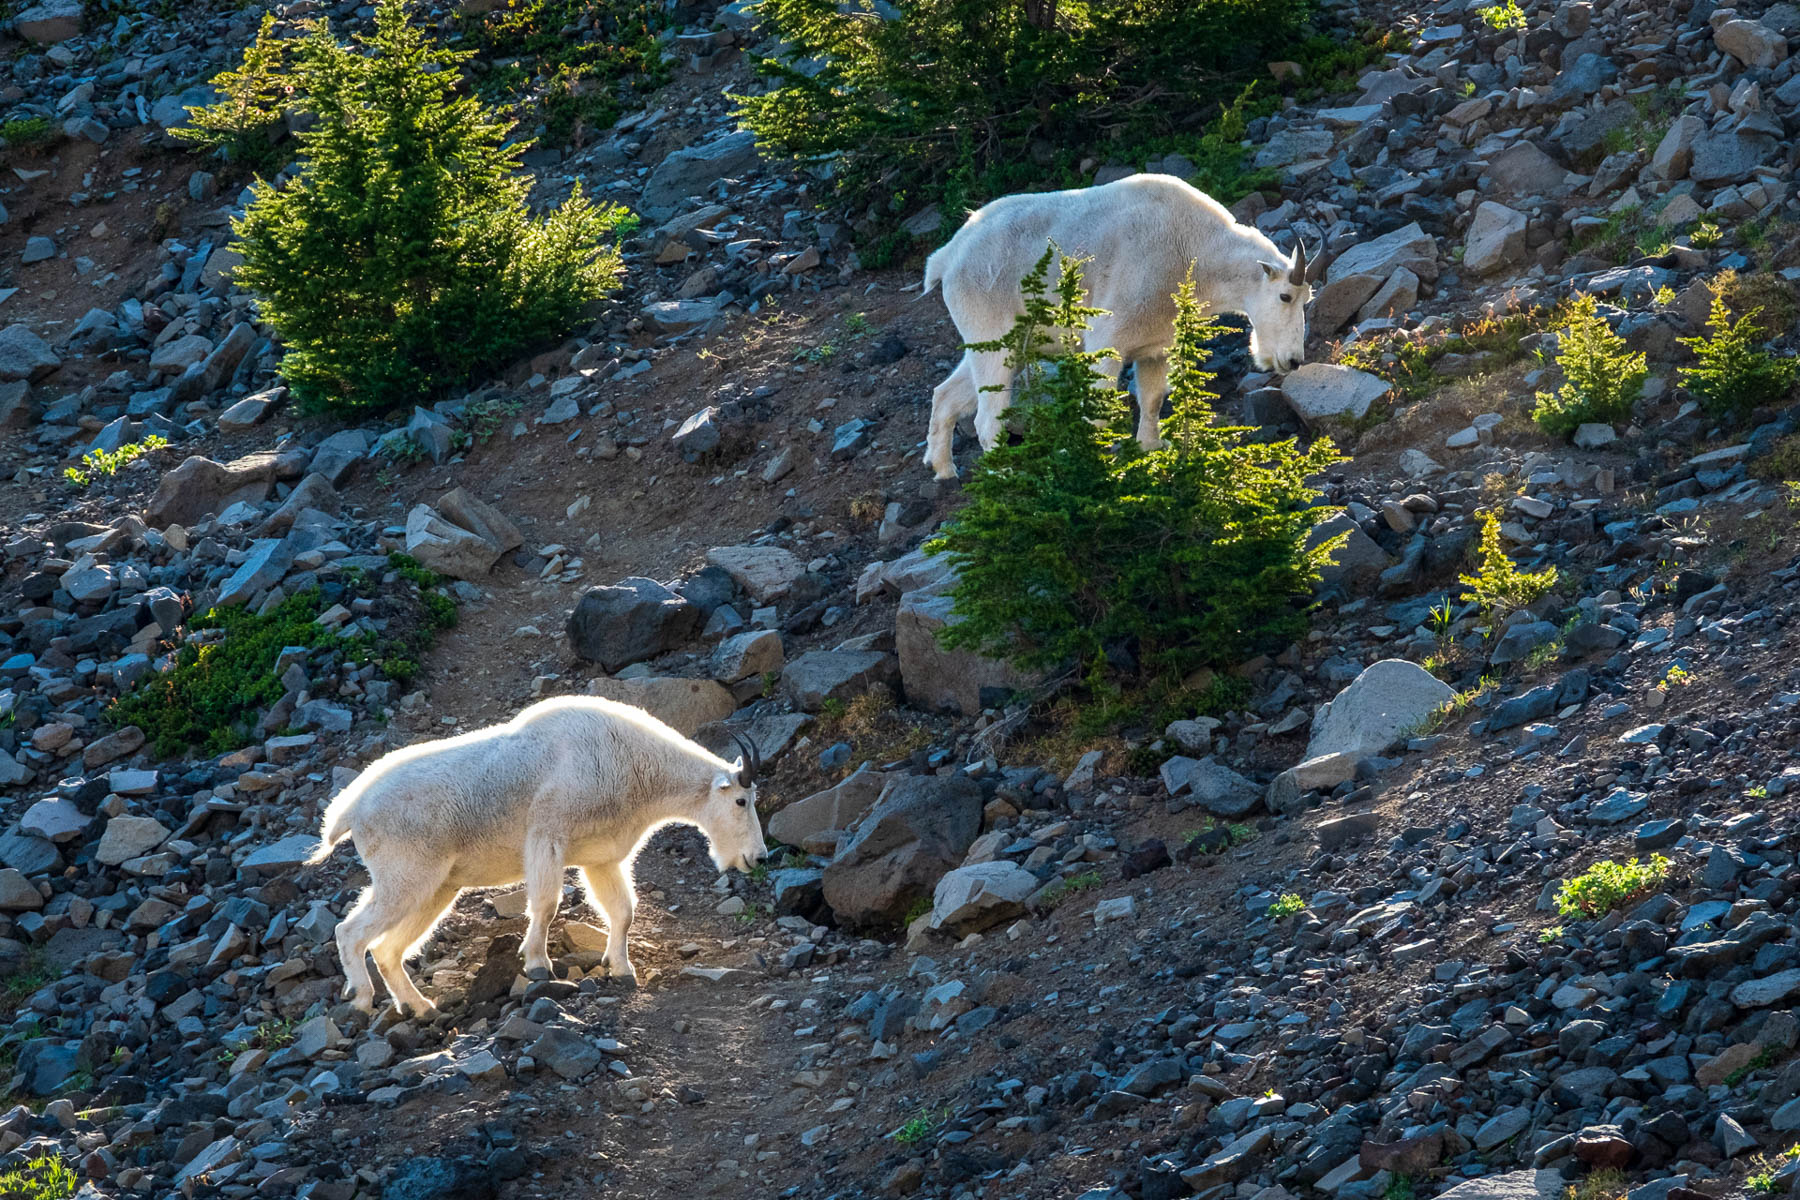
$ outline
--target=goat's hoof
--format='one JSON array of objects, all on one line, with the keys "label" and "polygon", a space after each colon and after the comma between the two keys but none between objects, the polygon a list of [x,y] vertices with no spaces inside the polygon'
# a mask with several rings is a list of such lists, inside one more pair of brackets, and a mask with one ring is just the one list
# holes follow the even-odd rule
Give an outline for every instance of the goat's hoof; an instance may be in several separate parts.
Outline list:
[{"label": "goat's hoof", "polygon": [[625,981],[635,985],[637,981],[637,974],[634,967],[630,963],[626,963],[621,966],[608,968],[608,977]]},{"label": "goat's hoof", "polygon": [[533,982],[540,982],[548,980],[554,976],[550,966],[544,966],[532,966],[526,967],[524,973],[527,979]]}]

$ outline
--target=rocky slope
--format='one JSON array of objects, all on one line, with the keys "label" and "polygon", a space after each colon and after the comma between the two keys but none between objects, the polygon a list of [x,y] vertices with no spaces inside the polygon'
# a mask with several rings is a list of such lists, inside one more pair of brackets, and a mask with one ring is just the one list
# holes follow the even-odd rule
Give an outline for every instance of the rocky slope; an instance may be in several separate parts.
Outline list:
[{"label": "rocky slope", "polygon": [[[916,461],[927,398],[955,354],[955,334],[905,275],[860,270],[843,220],[810,205],[818,182],[763,160],[731,123],[721,87],[748,82],[736,48],[762,38],[746,6],[686,14],[675,82],[593,144],[532,152],[546,196],[577,179],[647,215],[619,301],[588,330],[453,403],[352,429],[293,412],[224,243],[236,192],[162,133],[254,31],[256,12],[95,12],[56,0],[14,14],[6,96],[16,114],[54,120],[50,145],[8,148],[0,371],[0,614],[0,939],[12,1108],[0,1120],[0,1166],[61,1155],[89,1195],[512,1196],[796,1195],[1346,1197],[1672,1199],[1791,1189],[1800,1116],[1794,746],[1800,723],[1791,409],[1716,427],[1680,387],[1679,362],[1719,273],[1733,269],[1792,328],[1795,100],[1793,6],[1525,5],[1523,29],[1497,30],[1467,7],[1363,14],[1414,39],[1346,94],[1293,106],[1252,128],[1254,162],[1283,171],[1278,203],[1253,195],[1239,215],[1325,250],[1312,363],[1280,381],[1252,376],[1229,344],[1227,404],[1266,433],[1336,431],[1355,455],[1325,486],[1349,538],[1307,641],[1244,667],[1246,707],[1076,748],[1028,738],[1007,668],[937,648],[947,571],[916,548],[956,502]],[[325,800],[390,747],[506,717],[537,695],[584,690],[632,699],[706,740],[744,730],[776,765],[762,799],[784,853],[766,876],[714,878],[694,833],[663,834],[640,864],[639,990],[605,981],[595,920],[572,896],[559,924],[561,979],[518,979],[519,893],[466,895],[414,970],[445,1015],[428,1025],[348,1010],[330,933],[361,882],[352,854],[302,869]],[[224,753],[162,756],[159,732],[105,718],[231,601],[263,613],[302,603]],[[1653,372],[1632,422],[1554,443],[1526,420],[1556,334],[1525,309],[1593,292]],[[1519,563],[1559,567],[1557,589],[1488,639],[1458,585],[1479,510],[1499,503]],[[1557,916],[1558,888],[1597,861],[1655,855],[1668,870],[1603,916]],[[60,476],[81,455],[159,435],[172,443],[76,492]]]}]

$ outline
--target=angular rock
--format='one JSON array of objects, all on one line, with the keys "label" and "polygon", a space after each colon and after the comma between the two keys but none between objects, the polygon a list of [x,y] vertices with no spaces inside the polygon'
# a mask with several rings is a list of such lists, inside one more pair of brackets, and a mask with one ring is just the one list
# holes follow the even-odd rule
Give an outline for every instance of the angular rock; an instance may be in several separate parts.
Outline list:
[{"label": "angular rock", "polygon": [[770,838],[786,845],[800,847],[823,831],[849,828],[860,820],[881,794],[888,780],[886,776],[865,762],[857,771],[834,786],[795,801],[773,815],[767,822],[767,832]]},{"label": "angular rock", "polygon": [[652,171],[645,185],[641,200],[642,210],[654,220],[662,220],[673,214],[690,196],[703,195],[723,178],[742,174],[756,167],[761,161],[754,133],[746,130],[726,134],[703,144],[688,147],[669,154]]},{"label": "angular rock", "polygon": [[800,710],[817,713],[828,699],[846,701],[892,680],[896,673],[894,657],[882,651],[820,650],[809,652],[786,664],[781,674],[781,689],[784,696]]},{"label": "angular rock", "polygon": [[1478,276],[1492,274],[1523,259],[1526,249],[1527,218],[1524,214],[1491,201],[1484,201],[1477,209],[1468,231],[1463,265]]},{"label": "angular rock", "polygon": [[714,650],[709,663],[709,671],[714,679],[727,684],[780,671],[786,661],[780,634],[773,630],[753,630],[726,638]]},{"label": "angular rock", "polygon": [[956,868],[939,880],[934,890],[931,927],[961,935],[979,930],[1023,913],[1026,901],[1041,885],[1036,876],[1010,861],[995,861]]},{"label": "angular rock", "polygon": [[0,331],[0,382],[24,381],[34,382],[56,371],[61,366],[61,359],[48,344],[24,324],[13,324]]},{"label": "angular rock", "polygon": [[963,776],[919,776],[894,779],[824,871],[825,899],[839,920],[850,927],[898,922],[914,902],[929,898],[939,879],[958,866],[981,826],[982,795],[978,784]]},{"label": "angular rock", "polygon": [[116,865],[149,852],[168,838],[171,831],[153,818],[122,815],[109,820],[95,851],[95,860],[106,865]]},{"label": "angular rock", "polygon": [[1425,281],[1432,282],[1438,278],[1437,243],[1416,221],[1406,226],[1375,239],[1352,246],[1337,257],[1327,270],[1327,280],[1333,282],[1353,275],[1366,274],[1385,279],[1400,267],[1405,267]]},{"label": "angular rock", "polygon": [[475,581],[485,579],[500,558],[500,551],[487,539],[446,520],[428,505],[419,503],[409,512],[406,524],[405,551],[429,570],[454,578]]},{"label": "angular rock", "polygon": [[145,512],[145,521],[153,527],[161,529],[173,524],[188,526],[241,502],[259,504],[267,498],[275,480],[276,454],[258,452],[224,464],[199,456],[191,456],[162,477]]},{"label": "angular rock", "polygon": [[1296,415],[1310,427],[1337,419],[1358,420],[1365,416],[1373,404],[1387,395],[1393,386],[1381,377],[1342,364],[1310,362],[1301,365],[1283,379],[1280,389]]},{"label": "angular rock", "polygon": [[694,632],[700,617],[699,610],[686,599],[653,580],[631,576],[614,585],[588,589],[568,618],[567,633],[577,654],[610,672],[659,655],[684,643]]},{"label": "angular rock", "polygon": [[[1042,675],[1024,672],[1003,660],[989,658],[971,650],[944,648],[939,639],[939,631],[961,619],[952,611],[953,601],[947,593],[955,578],[944,563],[945,570],[934,583],[903,593],[895,619],[895,645],[902,687],[910,706],[930,711],[947,711],[972,716],[987,708],[1000,706],[1017,693],[1029,691],[1041,681]],[[897,569],[907,560],[903,559],[892,565]]]},{"label": "angular rock", "polygon": [[805,565],[792,552],[778,546],[732,546],[711,548],[707,553],[707,562],[722,569],[759,605],[782,598],[806,572]]},{"label": "angular rock", "polygon": [[[685,736],[693,737],[704,725],[729,718],[738,706],[730,692],[711,680],[658,676],[626,679],[597,679],[589,682],[588,693],[644,709]],[[736,750],[726,750],[726,758],[735,756]]]}]

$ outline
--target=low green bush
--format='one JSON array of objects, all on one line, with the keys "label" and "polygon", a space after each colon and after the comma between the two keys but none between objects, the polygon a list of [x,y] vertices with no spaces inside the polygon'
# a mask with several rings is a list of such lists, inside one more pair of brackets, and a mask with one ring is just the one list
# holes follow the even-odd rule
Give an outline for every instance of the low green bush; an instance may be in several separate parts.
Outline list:
[{"label": "low green bush", "polygon": [[567,201],[535,220],[526,203],[532,180],[517,171],[526,142],[508,141],[510,126],[472,96],[458,95],[460,66],[473,52],[446,49],[409,22],[405,0],[379,0],[373,33],[341,45],[321,20],[293,52],[288,108],[312,120],[298,137],[300,169],[279,188],[259,182],[244,217],[234,225],[243,259],[234,280],[259,295],[261,311],[287,347],[280,369],[304,404],[349,409],[387,408],[429,399],[570,328],[587,305],[614,286],[622,268],[615,240],[635,220],[619,206],[592,204],[576,186]]},{"label": "low green bush", "polygon": [[[1093,3],[1086,0],[912,0],[885,16],[868,0],[765,0],[758,10],[783,48],[780,55],[758,62],[773,84],[765,94],[739,97],[739,115],[764,143],[806,161],[829,165],[836,187],[888,224],[938,199],[950,230],[960,224],[964,208],[1009,192],[1078,185],[1084,175],[1083,159],[1138,152],[1159,139],[1189,155],[1218,112],[1252,80],[1265,77],[1268,60],[1292,57],[1308,10],[1305,0],[1135,0],[1129,3]],[[1196,164],[1215,172],[1214,187],[1235,177],[1242,156],[1233,144],[1226,163]]]},{"label": "low green bush", "polygon": [[[1176,340],[1171,352],[1173,415],[1162,422],[1163,448],[1145,453],[1127,429],[1124,396],[1094,371],[1099,356],[1081,350],[1078,333],[1093,310],[1082,308],[1078,266],[1066,258],[1054,294],[1045,291],[1049,251],[1023,283],[1028,309],[1006,338],[980,349],[1005,350],[1019,374],[1014,403],[1022,408],[1024,435],[1017,445],[998,445],[977,462],[966,488],[971,500],[928,547],[946,553],[960,575],[951,593],[959,620],[942,631],[945,643],[1007,658],[1028,669],[1074,665],[1094,684],[1123,673],[1145,680],[1180,680],[1199,667],[1234,665],[1262,649],[1283,646],[1306,629],[1305,602],[1339,539],[1306,548],[1315,524],[1329,514],[1309,482],[1341,458],[1326,438],[1303,450],[1292,440],[1264,445],[1249,443],[1246,429],[1215,424],[1205,342],[1217,332],[1185,286],[1177,296]],[[1108,655],[1120,649],[1136,666],[1127,672]]]},{"label": "low green bush", "polygon": [[1580,875],[1565,882],[1555,900],[1560,916],[1600,917],[1657,887],[1669,873],[1670,861],[1663,856],[1654,854],[1647,863],[1634,858],[1625,863],[1608,860],[1598,862]]},{"label": "low green bush", "polygon": [[1556,392],[1538,392],[1534,418],[1540,427],[1554,436],[1569,437],[1583,423],[1615,423],[1628,419],[1648,373],[1646,354],[1629,352],[1625,342],[1599,313],[1594,296],[1582,294],[1569,307],[1569,325],[1562,335],[1556,362],[1566,381]]},{"label": "low green bush", "polygon": [[[274,667],[285,649],[296,646],[310,652],[333,650],[359,665],[372,662],[402,687],[418,672],[418,658],[442,631],[457,623],[455,599],[438,590],[442,580],[405,555],[390,555],[390,566],[415,588],[382,590],[383,602],[389,606],[385,633],[343,636],[315,621],[328,603],[319,588],[290,596],[266,614],[256,614],[241,606],[215,608],[195,618],[171,668],[143,680],[107,707],[106,719],[114,727],[138,725],[155,754],[170,758],[197,748],[210,757],[249,744],[258,715],[281,698],[284,690]],[[350,576],[333,602],[347,604],[361,594],[375,594],[376,584],[360,575]]]},{"label": "low green bush", "polygon": [[1458,576],[1467,597],[1480,605],[1491,627],[1497,628],[1500,621],[1512,612],[1529,605],[1548,593],[1557,584],[1558,572],[1553,565],[1531,572],[1520,570],[1505,549],[1498,510],[1488,509],[1480,514],[1481,531],[1476,549],[1477,567],[1474,573]]}]

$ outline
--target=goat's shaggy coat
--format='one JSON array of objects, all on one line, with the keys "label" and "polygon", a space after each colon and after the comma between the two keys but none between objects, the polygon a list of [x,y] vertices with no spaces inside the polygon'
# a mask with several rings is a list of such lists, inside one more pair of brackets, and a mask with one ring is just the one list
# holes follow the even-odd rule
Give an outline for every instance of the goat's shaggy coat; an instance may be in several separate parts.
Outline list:
[{"label": "goat's shaggy coat", "polygon": [[[1138,439],[1148,449],[1159,444],[1158,430],[1176,309],[1172,296],[1191,273],[1197,299],[1212,313],[1243,313],[1252,322],[1251,354],[1261,368],[1289,370],[1303,358],[1305,341],[1306,265],[1303,249],[1290,258],[1257,229],[1241,224],[1223,206],[1177,177],[1139,174],[1098,187],[1003,197],[974,212],[954,237],[926,261],[924,294],[937,286],[964,343],[997,342],[1025,311],[1019,284],[1052,242],[1062,255],[1081,260],[1086,304],[1106,311],[1082,335],[1088,352],[1109,348],[1118,355],[1101,366],[1115,383],[1125,362],[1134,363],[1139,401]],[[951,442],[956,421],[972,412],[983,449],[997,441],[1013,384],[1004,351],[966,351],[955,371],[934,391],[926,457],[940,479],[952,477]],[[1060,257],[1052,266],[1051,282],[1060,269]]]},{"label": "goat's shaggy coat", "polygon": [[626,943],[635,908],[631,861],[653,832],[668,824],[694,824],[706,835],[717,867],[747,870],[767,853],[755,807],[753,766],[725,761],[638,708],[592,697],[562,697],[532,705],[506,724],[397,750],[374,762],[331,802],[325,817],[319,863],[345,838],[353,838],[372,881],[336,931],[349,993],[361,1008],[373,1009],[373,984],[363,957],[369,951],[398,1005],[423,1013],[433,1009],[405,972],[403,960],[422,943],[463,888],[526,884],[529,924],[523,947],[526,971],[548,970],[547,936],[567,864],[580,867],[589,899],[608,921],[606,957],[610,975],[635,978]]}]

